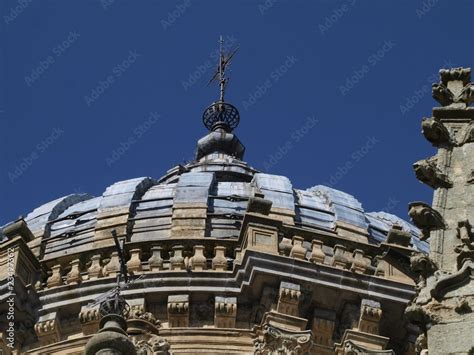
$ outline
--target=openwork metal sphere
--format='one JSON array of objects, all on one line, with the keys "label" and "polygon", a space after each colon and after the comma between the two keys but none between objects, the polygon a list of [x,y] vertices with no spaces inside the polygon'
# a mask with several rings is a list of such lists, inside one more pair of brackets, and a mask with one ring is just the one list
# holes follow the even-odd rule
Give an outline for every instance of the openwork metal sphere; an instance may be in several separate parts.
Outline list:
[{"label": "openwork metal sphere", "polygon": [[231,130],[238,126],[240,119],[240,115],[237,109],[233,105],[223,102],[216,102],[211,105],[204,111],[203,116],[203,123],[210,131],[217,122],[225,123]]},{"label": "openwork metal sphere", "polygon": [[130,311],[130,307],[124,298],[120,295],[115,295],[109,298],[108,298],[100,304],[99,310],[101,317],[111,314],[115,314],[120,315],[125,318],[127,317]]}]

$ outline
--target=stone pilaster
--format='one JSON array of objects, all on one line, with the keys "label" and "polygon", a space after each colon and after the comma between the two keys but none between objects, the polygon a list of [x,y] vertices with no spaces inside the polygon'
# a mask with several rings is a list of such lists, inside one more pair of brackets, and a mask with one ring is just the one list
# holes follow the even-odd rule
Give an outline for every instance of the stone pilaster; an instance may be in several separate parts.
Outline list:
[{"label": "stone pilaster", "polygon": [[318,353],[326,355],[333,354],[333,335],[335,326],[336,316],[335,312],[330,310],[321,309],[317,308],[314,311],[312,327],[311,328],[315,344],[317,344],[318,348]]},{"label": "stone pilaster", "polygon": [[442,106],[433,108],[433,118],[423,119],[422,126],[424,135],[438,150],[435,156],[415,164],[416,176],[423,182],[435,189],[432,206],[418,202],[410,204],[410,214],[414,222],[423,232],[424,237],[430,241],[430,256],[414,255],[411,259],[413,270],[419,273],[420,279],[417,288],[418,294],[406,311],[408,318],[420,326],[422,333],[417,342],[418,350],[428,350],[429,355],[457,353],[468,353],[474,349],[474,338],[471,333],[474,326],[474,293],[473,289],[474,259],[474,239],[471,225],[474,218],[474,182],[473,178],[474,154],[474,110],[470,105],[474,100],[474,87],[471,82],[471,68],[454,68],[440,70],[440,82],[433,85],[433,97]]}]

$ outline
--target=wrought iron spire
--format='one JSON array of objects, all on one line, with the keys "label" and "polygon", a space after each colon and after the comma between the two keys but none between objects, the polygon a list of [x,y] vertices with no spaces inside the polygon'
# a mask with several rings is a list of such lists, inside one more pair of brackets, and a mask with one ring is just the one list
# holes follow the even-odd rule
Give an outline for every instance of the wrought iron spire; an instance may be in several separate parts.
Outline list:
[{"label": "wrought iron spire", "polygon": [[215,130],[218,126],[229,132],[238,126],[240,119],[239,111],[232,105],[224,101],[225,92],[229,79],[226,75],[226,71],[231,61],[239,48],[236,48],[226,53],[223,37],[220,36],[219,44],[220,48],[219,60],[216,72],[209,81],[208,85],[214,82],[219,82],[220,94],[219,100],[208,107],[203,114],[203,123],[210,131]]}]

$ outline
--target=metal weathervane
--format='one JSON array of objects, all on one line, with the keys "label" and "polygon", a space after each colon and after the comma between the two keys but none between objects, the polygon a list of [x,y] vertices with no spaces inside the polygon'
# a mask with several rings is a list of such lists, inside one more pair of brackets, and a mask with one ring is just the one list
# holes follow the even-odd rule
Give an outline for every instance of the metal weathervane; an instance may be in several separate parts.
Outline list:
[{"label": "metal weathervane", "polygon": [[238,126],[240,119],[239,111],[232,105],[224,101],[225,96],[225,92],[229,79],[226,74],[228,68],[234,56],[238,50],[238,48],[233,49],[228,53],[225,52],[224,45],[224,41],[222,36],[220,36],[219,44],[220,48],[219,60],[216,71],[208,83],[208,85],[214,82],[218,82],[220,89],[220,93],[219,100],[208,107],[203,114],[203,122],[206,127],[207,128],[212,131],[218,127],[222,128],[229,132]]},{"label": "metal weathervane", "polygon": [[220,88],[220,97],[219,102],[224,102],[225,90],[228,83],[229,79],[226,75],[226,70],[232,59],[238,50],[238,48],[234,49],[230,53],[226,55],[224,51],[224,40],[221,34],[219,42],[220,46],[220,50],[219,61],[217,69],[213,76],[208,83],[209,86],[213,82],[218,81]]},{"label": "metal weathervane", "polygon": [[119,241],[116,230],[112,230],[111,234],[112,234],[120,263],[120,269],[117,275],[117,286],[101,295],[87,305],[90,309],[98,305],[99,305],[99,311],[102,317],[108,314],[117,314],[125,317],[128,315],[130,308],[128,304],[120,293],[124,289],[128,288],[132,283],[143,278],[143,275],[133,280],[130,280],[128,271],[124,255],[124,240]]}]

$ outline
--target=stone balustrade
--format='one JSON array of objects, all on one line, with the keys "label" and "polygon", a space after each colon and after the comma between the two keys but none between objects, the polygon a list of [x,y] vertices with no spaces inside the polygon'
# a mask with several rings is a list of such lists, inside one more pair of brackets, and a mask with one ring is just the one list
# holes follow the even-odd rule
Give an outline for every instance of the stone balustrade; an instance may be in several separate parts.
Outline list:
[{"label": "stone balustrade", "polygon": [[[188,270],[192,272],[207,271],[226,272],[233,263],[235,256],[240,261],[242,257],[242,251],[239,247],[234,249],[234,255],[223,245],[210,246],[202,244],[191,246],[178,245],[165,248],[155,245],[148,248],[133,247],[125,253],[127,258],[126,264],[129,272],[136,274],[151,272],[182,271]],[[71,284],[76,284],[105,277],[117,277],[120,270],[120,260],[117,251],[112,251],[107,255],[93,254],[79,257],[70,261],[65,261],[51,266],[44,286],[48,288]]]},{"label": "stone balustrade", "polygon": [[[324,240],[313,239],[309,242],[300,236],[293,236],[292,238],[282,237],[278,246],[279,254],[283,256],[306,261],[316,264],[321,264],[341,269],[349,270],[355,273],[366,274],[384,277],[385,275],[383,264],[378,262],[382,257],[384,250],[377,250],[378,247],[360,243],[353,243],[355,247],[351,250],[346,245],[335,243],[336,241],[330,244],[325,244]],[[369,252],[363,250],[365,245]]]}]

